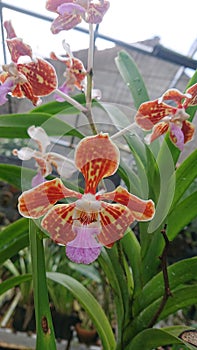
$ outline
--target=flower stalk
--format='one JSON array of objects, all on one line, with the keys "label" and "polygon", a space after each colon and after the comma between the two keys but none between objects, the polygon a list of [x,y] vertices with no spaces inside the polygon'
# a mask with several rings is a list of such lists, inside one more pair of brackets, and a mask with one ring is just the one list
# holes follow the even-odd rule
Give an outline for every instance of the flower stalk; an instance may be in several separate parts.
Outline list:
[{"label": "flower stalk", "polygon": [[113,135],[111,137],[112,140],[119,138],[121,136],[122,136],[129,131],[130,131],[136,127],[137,125],[135,122],[129,125],[125,128],[119,131]]},{"label": "flower stalk", "polygon": [[86,98],[86,106],[87,110],[85,113],[92,131],[94,135],[98,134],[98,132],[95,124],[93,119],[92,112],[92,99],[93,79],[93,70],[94,50],[94,30],[93,25],[91,22],[89,25],[89,48],[88,53],[87,72],[87,79]]},{"label": "flower stalk", "polygon": [[59,95],[65,99],[65,101],[66,101],[72,105],[77,109],[83,113],[87,113],[87,108],[82,105],[75,100],[71,97],[60,90],[58,89],[56,89],[55,92]]}]

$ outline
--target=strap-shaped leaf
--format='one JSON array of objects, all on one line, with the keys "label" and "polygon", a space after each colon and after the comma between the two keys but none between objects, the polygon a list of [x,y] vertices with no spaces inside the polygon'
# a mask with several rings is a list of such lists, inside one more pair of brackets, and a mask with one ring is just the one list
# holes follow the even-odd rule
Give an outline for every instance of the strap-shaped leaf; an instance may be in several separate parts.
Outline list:
[{"label": "strap-shaped leaf", "polygon": [[163,346],[171,344],[179,344],[186,345],[189,349],[193,350],[196,349],[196,348],[180,339],[179,336],[182,332],[190,328],[187,327],[179,326],[175,327],[168,327],[161,329],[147,329],[141,332],[131,341],[129,345],[124,348],[124,350],[130,350],[134,349],[136,350],[140,350],[145,348],[147,350],[151,350],[160,346]]},{"label": "strap-shaped leaf", "polygon": [[64,122],[58,118],[54,117],[50,114],[44,111],[42,112],[26,113],[20,114],[16,114],[0,115],[0,137],[5,138],[29,138],[27,131],[28,127],[34,125],[43,127],[48,135],[49,136],[62,136],[64,135],[75,136],[81,139],[83,136],[81,133],[70,125]]},{"label": "strap-shaped leaf", "polygon": [[132,270],[133,277],[134,283],[134,298],[136,294],[139,294],[142,289],[143,285],[142,276],[142,269],[141,252],[141,248],[139,243],[133,231],[129,229],[128,232],[126,232],[124,237],[122,238],[121,243],[123,247],[123,249],[126,255]]},{"label": "strap-shaped leaf", "polygon": [[41,237],[42,233],[36,225],[33,220],[29,220],[29,233],[30,245],[32,268],[32,273],[34,296],[34,301],[36,321],[36,331],[37,335],[36,340],[36,349],[56,350],[56,345],[55,336],[49,303],[48,290],[47,285],[45,264],[45,260],[43,240]]},{"label": "strap-shaped leaf", "polygon": [[115,341],[111,326],[104,312],[99,304],[89,291],[79,282],[70,276],[60,273],[47,272],[47,276],[48,278],[62,285],[70,291],[81,304],[84,308],[92,320],[97,330],[102,342],[103,346],[105,350],[115,350]]},{"label": "strap-shaped leaf", "polygon": [[[19,166],[12,165],[8,164],[0,164],[0,179],[16,187],[17,189],[21,189],[22,184],[21,181],[21,174],[22,168]],[[31,184],[31,179],[35,176],[36,172],[30,169],[26,169],[26,177],[25,182]],[[23,190],[25,186],[24,187],[25,184],[23,182]]]},{"label": "strap-shaped leaf", "polygon": [[[189,258],[178,262],[173,264],[168,267],[168,272],[170,289],[172,290],[176,289],[179,285],[188,283],[193,280],[197,279],[197,275],[194,273],[197,269],[197,257],[192,257],[194,258]],[[143,310],[156,300],[162,297],[164,292],[163,276],[162,271],[156,275],[145,285],[141,294],[137,296],[136,301],[134,301],[134,316],[136,316]]]},{"label": "strap-shaped leaf", "polygon": [[[197,301],[197,284],[193,284],[195,285],[184,286],[174,289],[176,290],[172,290],[172,297],[169,298],[163,310],[159,316],[157,321],[161,320],[183,308],[188,306],[195,305]],[[144,309],[141,312],[137,317],[135,317],[133,322],[132,327],[138,332],[148,327],[154,317],[160,306],[162,299],[162,297],[153,302]]]},{"label": "strap-shaped leaf", "polygon": [[15,276],[5,280],[6,281],[1,282],[0,287],[0,295],[4,293],[10,289],[11,289],[16,286],[22,283],[31,281],[32,277],[32,275],[30,274],[25,274],[23,275]]},{"label": "strap-shaped leaf", "polygon": [[170,240],[174,239],[180,231],[194,219],[197,217],[197,191],[196,191],[186,198],[178,205],[174,209],[171,213],[169,217],[167,222],[168,224],[167,229],[167,233]]},{"label": "strap-shaped leaf", "polygon": [[18,253],[18,251],[19,251],[29,245],[28,226],[28,219],[20,219],[13,223],[9,225],[3,230],[0,233],[0,263],[1,265],[4,261]]},{"label": "strap-shaped leaf", "polygon": [[[36,174],[36,170],[28,169],[30,168],[23,167],[7,164],[0,164],[0,179],[14,186],[19,189],[26,190],[30,189],[32,185],[31,184],[32,179]],[[73,182],[65,180],[63,181],[64,185],[69,188],[73,190],[83,192],[82,188],[78,186]],[[55,176],[49,175],[47,178],[50,180],[55,178]]]},{"label": "strap-shaped leaf", "polygon": [[195,305],[196,305],[197,301],[197,284],[195,283],[196,284],[188,285],[180,287],[173,291],[173,296],[169,298],[164,309],[161,314],[159,318],[159,320],[163,319],[172,314],[188,306]]},{"label": "strap-shaped leaf", "polygon": [[115,62],[120,73],[125,83],[128,87],[130,90],[134,100],[134,104],[137,110],[139,108],[140,104],[144,102],[149,100],[149,97],[142,77],[138,69],[134,60],[133,59],[126,51],[123,50],[119,52],[119,53],[115,60]]},{"label": "strap-shaped leaf", "polygon": [[174,196],[172,205],[171,210],[175,207],[186,191],[190,185],[197,177],[197,165],[196,167],[197,161],[197,149],[196,149],[185,159],[177,169],[176,172],[176,184]]}]

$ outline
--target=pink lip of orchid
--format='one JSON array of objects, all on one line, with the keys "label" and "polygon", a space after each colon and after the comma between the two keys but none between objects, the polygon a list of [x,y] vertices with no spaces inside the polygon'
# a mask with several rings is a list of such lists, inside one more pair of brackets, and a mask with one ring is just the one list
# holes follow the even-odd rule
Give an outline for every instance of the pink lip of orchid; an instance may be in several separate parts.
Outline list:
[{"label": "pink lip of orchid", "polygon": [[34,158],[38,167],[38,174],[32,179],[32,183],[33,187],[45,181],[45,177],[52,173],[52,166],[54,166],[56,170],[61,177],[67,178],[71,176],[76,170],[76,168],[73,161],[61,155],[54,152],[47,152],[47,148],[50,144],[50,140],[44,129],[40,127],[30,126],[27,131],[31,139],[37,143],[38,151],[28,147],[24,147],[19,150],[15,149],[13,150],[13,154],[23,161],[28,159]]},{"label": "pink lip of orchid", "polygon": [[46,5],[46,9],[53,12],[58,13],[58,17],[53,21],[51,28],[52,34],[56,34],[63,30],[69,30],[73,28],[77,25],[83,20],[87,22],[87,23],[98,24],[102,21],[103,17],[109,8],[109,1],[103,0],[96,0],[98,1],[90,0],[47,0]]},{"label": "pink lip of orchid", "polygon": [[[44,230],[48,231],[52,239],[57,243],[66,245],[66,254],[73,262],[88,264],[96,260],[100,253],[103,245],[110,248],[114,242],[122,238],[129,225],[136,220],[141,221],[147,221],[152,219],[155,212],[153,200],[143,200],[131,194],[121,186],[117,187],[113,192],[96,192],[97,186],[102,179],[115,173],[119,165],[119,151],[115,144],[111,141],[108,134],[101,134],[94,136],[87,137],[80,141],[75,151],[75,165],[83,174],[85,181],[85,187],[84,194],[71,190],[65,186],[59,178],[44,183],[30,190],[24,192],[19,198],[19,211],[22,216],[35,219],[42,217],[41,225]],[[76,201],[68,204],[56,204],[58,200],[69,197],[77,199]],[[114,201],[117,203],[111,203],[106,201]]]},{"label": "pink lip of orchid", "polygon": [[[162,97],[156,100],[148,102],[143,103],[139,108],[136,115],[135,120],[140,127],[145,130],[151,130],[152,128],[152,133],[146,136],[145,140],[148,144],[150,143],[165,133],[169,130],[170,132],[170,138],[173,143],[182,151],[185,143],[189,142],[193,137],[194,131],[195,129],[193,124],[187,120],[189,116],[186,112],[186,107],[197,105],[197,84],[195,84],[187,89],[186,93],[182,93],[176,89],[170,89],[165,92]],[[162,101],[171,101],[176,103],[176,107]]]},{"label": "pink lip of orchid", "polygon": [[[37,105],[41,103],[40,97],[48,95],[56,89],[57,85],[57,78],[55,70],[47,61],[40,59],[33,60],[31,47],[23,42],[20,38],[17,37],[10,21],[5,21],[4,26],[7,32],[7,45],[10,52],[11,57],[12,61],[9,65],[2,65],[3,71],[0,75],[0,105],[4,104],[7,101],[6,96],[8,92],[14,97],[21,98],[25,97],[29,99],[34,104],[32,105]],[[18,63],[23,58],[28,57],[28,62],[22,63]],[[8,89],[8,81],[9,85],[10,89]]]}]

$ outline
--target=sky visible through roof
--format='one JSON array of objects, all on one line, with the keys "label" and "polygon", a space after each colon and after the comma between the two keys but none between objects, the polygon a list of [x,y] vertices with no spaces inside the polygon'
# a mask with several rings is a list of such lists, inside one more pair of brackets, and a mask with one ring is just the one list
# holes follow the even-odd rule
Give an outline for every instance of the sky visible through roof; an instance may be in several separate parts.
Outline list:
[{"label": "sky visible through roof", "polygon": [[[197,4],[196,0],[188,0],[184,5],[178,0],[167,0],[163,2],[156,0],[151,0],[147,1],[141,0],[136,1],[124,0],[110,0],[110,8],[99,28],[100,33],[128,43],[132,43],[152,38],[155,36],[160,36],[160,43],[168,48],[183,54],[187,55],[192,45],[197,38],[196,17]],[[3,12],[3,19],[7,20],[11,19],[17,35],[32,46],[34,53],[47,57],[52,50],[59,54],[63,54],[62,41],[64,39],[70,44],[72,52],[88,47],[88,36],[72,30],[67,32],[65,31],[55,35],[50,34],[50,23],[39,20],[29,16],[6,9]],[[11,0],[5,0],[2,2],[51,17],[55,17],[55,14],[45,10],[46,0],[19,0],[15,1]],[[100,50],[113,45],[102,40],[98,39],[96,43]],[[80,26],[88,29],[87,25],[83,22]]]}]

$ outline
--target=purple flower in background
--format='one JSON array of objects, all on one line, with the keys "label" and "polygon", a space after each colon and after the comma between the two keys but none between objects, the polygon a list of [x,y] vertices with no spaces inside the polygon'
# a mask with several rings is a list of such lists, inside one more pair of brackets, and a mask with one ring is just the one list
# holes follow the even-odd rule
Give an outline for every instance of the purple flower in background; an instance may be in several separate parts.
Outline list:
[{"label": "purple flower in background", "polygon": [[48,0],[46,4],[47,10],[57,13],[58,17],[53,21],[51,28],[52,34],[56,34],[63,30],[69,30],[73,28],[79,24],[83,20],[88,23],[97,24],[101,23],[102,20],[110,5],[109,1],[105,0],[96,0],[98,1],[92,0]]},{"label": "purple flower in background", "polygon": [[6,103],[7,101],[7,94],[11,92],[13,87],[14,87],[14,80],[10,78],[10,79],[5,80],[5,82],[1,85],[0,86],[0,105],[2,105]]}]

